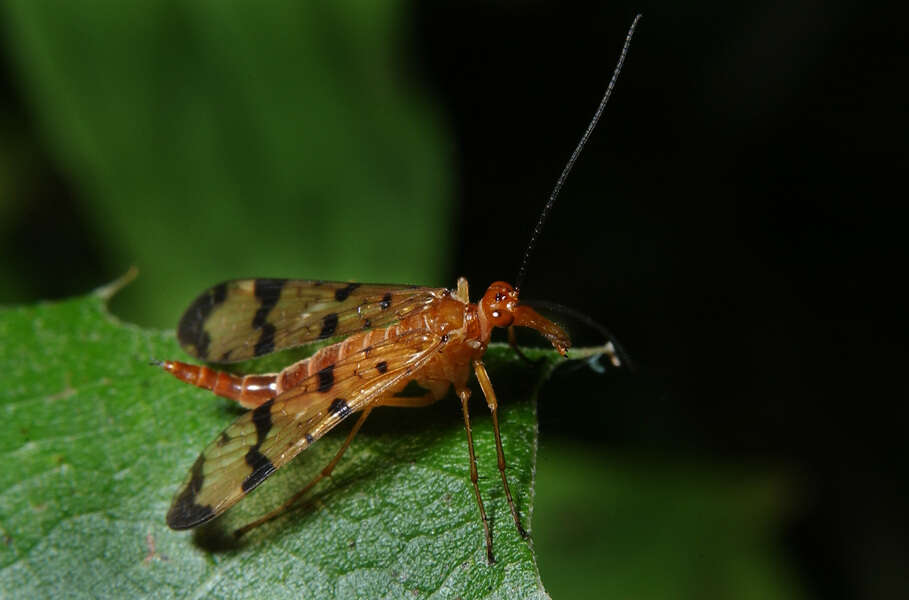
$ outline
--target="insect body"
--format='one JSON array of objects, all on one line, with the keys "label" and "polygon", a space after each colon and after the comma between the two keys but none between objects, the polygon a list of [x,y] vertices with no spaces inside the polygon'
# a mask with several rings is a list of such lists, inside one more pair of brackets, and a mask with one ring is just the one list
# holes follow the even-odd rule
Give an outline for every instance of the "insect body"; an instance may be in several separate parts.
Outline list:
[{"label": "insect body", "polygon": [[[526,536],[509,489],[497,415],[497,399],[482,360],[494,328],[520,326],[536,329],[564,356],[571,342],[559,327],[518,301],[518,288],[504,282],[493,282],[477,305],[469,302],[467,280],[460,278],[456,290],[403,286],[274,279],[255,279],[226,282],[207,290],[191,305],[180,321],[177,335],[184,349],[198,358],[215,363],[236,362],[315,341],[346,336],[344,340],[317,351],[314,355],[273,374],[238,376],[174,360],[156,363],[180,379],[234,400],[250,410],[221,433],[199,456],[174,498],[166,520],[173,529],[188,529],[214,518],[236,503],[278,469],[353,413],[361,414],[333,460],[306,487],[276,510],[238,530],[238,535],[280,514],[332,470],[372,410],[380,406],[423,406],[439,400],[453,387],[461,403],[470,457],[470,476],[483,525],[488,561],[493,562],[491,533],[479,490],[468,407],[470,371],[474,371],[491,412],[499,469],[509,507],[519,532]],[[614,73],[592,120],[562,172],[535,227],[516,280],[520,287],[534,244],[564,182],[606,106],[640,15],[631,24]],[[421,397],[401,397],[397,395],[413,380],[428,391]]]},{"label": "insect body", "polygon": [[[482,360],[494,327],[524,326],[539,331],[563,356],[570,345],[567,335],[555,324],[518,302],[518,291],[506,282],[492,283],[478,304],[469,303],[467,280],[460,278],[457,290],[277,279],[239,280],[220,284],[203,293],[184,314],[177,331],[180,342],[189,353],[212,362],[234,362],[318,340],[345,335],[349,336],[274,374],[238,376],[176,361],[165,361],[159,365],[183,381],[214,391],[251,409],[221,433],[200,455],[175,497],[166,519],[173,529],[191,528],[218,516],[278,469],[353,413],[361,415],[335,459],[303,491],[274,512],[244,528],[241,532],[277,515],[330,472],[371,411],[378,406],[422,406],[439,400],[453,386],[462,406],[470,455],[470,474],[485,533],[488,559],[492,561],[491,534],[479,491],[468,409],[470,372],[475,372],[492,414],[500,474],[517,528],[525,535],[508,487],[497,416],[497,400]],[[428,391],[420,397],[396,397],[413,380]]]}]

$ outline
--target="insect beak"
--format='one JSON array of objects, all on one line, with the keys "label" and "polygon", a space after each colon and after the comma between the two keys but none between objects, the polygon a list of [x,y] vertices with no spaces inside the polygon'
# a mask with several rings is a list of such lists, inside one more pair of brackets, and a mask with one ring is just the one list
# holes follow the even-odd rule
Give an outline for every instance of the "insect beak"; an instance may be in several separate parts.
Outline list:
[{"label": "insect beak", "polygon": [[514,310],[514,321],[512,325],[526,327],[534,329],[544,336],[562,356],[566,355],[568,349],[571,345],[570,340],[565,332],[557,325],[544,317],[528,306],[517,306]]}]

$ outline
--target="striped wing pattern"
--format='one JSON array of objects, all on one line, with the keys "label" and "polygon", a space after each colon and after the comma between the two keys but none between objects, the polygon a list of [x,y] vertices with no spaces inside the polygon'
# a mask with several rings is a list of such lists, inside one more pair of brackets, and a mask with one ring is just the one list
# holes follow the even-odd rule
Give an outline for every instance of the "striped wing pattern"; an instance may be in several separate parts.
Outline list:
[{"label": "striped wing pattern", "polygon": [[189,354],[210,362],[228,363],[240,361],[314,341],[346,335],[358,331],[387,325],[426,308],[444,289],[394,285],[258,278],[223,282],[207,290],[192,303],[180,320],[177,333],[180,343]]},{"label": "striped wing pattern", "polygon": [[445,340],[423,331],[409,331],[400,336],[390,338],[369,348],[351,354],[325,367],[293,388],[240,417],[220,434],[200,455],[175,496],[167,517],[168,526],[175,529],[191,528],[215,517],[237,502],[274,472],[350,415],[382,397],[397,391],[445,344]]}]

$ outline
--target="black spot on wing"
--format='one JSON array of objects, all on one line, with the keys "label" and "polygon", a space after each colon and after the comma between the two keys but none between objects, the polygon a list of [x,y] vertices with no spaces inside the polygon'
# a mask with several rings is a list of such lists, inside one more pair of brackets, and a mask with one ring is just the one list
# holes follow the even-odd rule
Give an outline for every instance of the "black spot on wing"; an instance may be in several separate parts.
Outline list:
[{"label": "black spot on wing", "polygon": [[315,441],[313,436],[311,434],[307,433],[303,435],[308,445],[309,444],[310,445]]},{"label": "black spot on wing", "polygon": [[272,473],[277,470],[268,458],[259,451],[272,427],[271,408],[274,402],[273,397],[252,411],[252,421],[256,428],[257,440],[255,445],[251,447],[245,456],[245,460],[253,471],[242,482],[241,487],[244,493],[248,492],[257,486]]},{"label": "black spot on wing", "polygon": [[208,350],[211,340],[209,334],[204,330],[205,323],[215,308],[224,302],[227,296],[227,283],[225,282],[211,288],[199,296],[190,306],[183,315],[178,325],[177,333],[178,339],[183,347],[198,357],[203,359],[207,358]]},{"label": "black spot on wing", "polygon": [[280,298],[282,290],[287,280],[283,279],[275,279],[261,278],[254,281],[254,295],[259,300],[260,304],[259,308],[253,318],[252,324],[253,328],[260,328],[266,324],[267,316],[277,303]]},{"label": "black spot on wing", "polygon": [[195,355],[199,358],[205,360],[208,356],[208,351],[211,340],[210,335],[199,327],[198,335],[191,344],[182,339],[180,344],[186,348],[189,346],[193,346],[195,350]]},{"label": "black spot on wing", "polygon": [[352,292],[359,287],[360,287],[360,283],[351,283],[346,286],[335,291],[335,301],[342,302],[347,299]]},{"label": "black spot on wing", "polygon": [[274,402],[273,397],[252,411],[252,421],[256,429],[257,438],[256,447],[261,446],[272,426],[271,413],[271,408]]},{"label": "black spot on wing", "polygon": [[259,339],[254,347],[254,355],[258,357],[275,351],[275,344],[274,337],[276,329],[272,323],[265,323],[261,328],[261,333]]},{"label": "black spot on wing", "polygon": [[211,506],[196,504],[196,496],[202,488],[204,483],[203,466],[205,461],[203,456],[199,455],[191,470],[190,480],[175,498],[166,518],[168,526],[176,530],[187,529],[193,527],[209,520],[215,516]]},{"label": "black spot on wing", "polygon": [[387,292],[383,297],[380,303],[381,310],[387,310],[391,306],[391,302],[392,296],[390,292]]},{"label": "black spot on wing", "polygon": [[387,363],[386,361],[381,361],[375,365],[378,372],[383,374],[387,372],[388,368]]},{"label": "black spot on wing", "polygon": [[256,451],[250,450],[245,457],[247,464],[254,470],[244,480],[241,485],[242,492],[247,493],[256,487],[276,470],[274,466],[268,458],[257,450]]},{"label": "black spot on wing", "polygon": [[325,339],[333,336],[334,335],[338,325],[338,315],[335,313],[328,313],[322,320],[322,328],[318,337],[318,339]]},{"label": "black spot on wing", "polygon": [[331,403],[329,407],[331,414],[335,415],[341,418],[347,417],[351,412],[351,408],[344,399],[340,398],[335,398]]},{"label": "black spot on wing", "polygon": [[321,394],[331,389],[334,384],[334,375],[333,373],[334,365],[329,365],[318,372],[319,383],[318,390]]},{"label": "black spot on wing", "polygon": [[215,306],[222,303],[226,300],[227,294],[227,282],[223,282],[215,286],[210,290],[212,295],[212,300]]}]

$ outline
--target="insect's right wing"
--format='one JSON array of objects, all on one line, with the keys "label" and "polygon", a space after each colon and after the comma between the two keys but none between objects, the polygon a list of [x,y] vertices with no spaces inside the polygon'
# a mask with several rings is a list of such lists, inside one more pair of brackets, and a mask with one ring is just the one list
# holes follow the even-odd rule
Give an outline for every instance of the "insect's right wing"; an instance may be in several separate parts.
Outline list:
[{"label": "insect's right wing", "polygon": [[295,387],[243,415],[220,434],[200,455],[175,496],[167,517],[167,524],[174,529],[191,528],[215,517],[237,502],[274,472],[351,414],[364,408],[383,396],[396,391],[445,345],[446,340],[420,329],[393,337],[327,365]]},{"label": "insect's right wing", "polygon": [[189,354],[210,362],[230,363],[240,361],[310,342],[349,334],[360,330],[387,325],[413,313],[424,309],[446,291],[442,289],[409,286],[260,278],[224,282],[207,290],[192,303],[180,320],[177,333],[180,343]]}]

